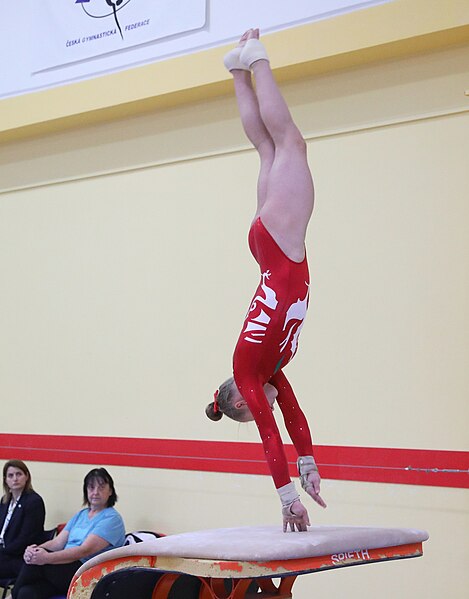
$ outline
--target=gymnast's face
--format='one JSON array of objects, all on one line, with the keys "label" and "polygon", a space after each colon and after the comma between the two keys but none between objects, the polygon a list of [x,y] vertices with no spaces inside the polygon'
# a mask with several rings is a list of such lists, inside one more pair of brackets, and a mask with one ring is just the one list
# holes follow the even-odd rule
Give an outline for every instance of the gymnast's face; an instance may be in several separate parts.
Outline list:
[{"label": "gymnast's face", "polygon": [[[234,382],[233,383],[230,398],[233,405],[239,413],[237,415],[236,420],[240,422],[246,422],[253,421],[254,417],[248,407],[246,402],[240,393]],[[278,393],[277,389],[269,383],[264,384],[264,390],[270,407],[273,412],[274,406]]]}]

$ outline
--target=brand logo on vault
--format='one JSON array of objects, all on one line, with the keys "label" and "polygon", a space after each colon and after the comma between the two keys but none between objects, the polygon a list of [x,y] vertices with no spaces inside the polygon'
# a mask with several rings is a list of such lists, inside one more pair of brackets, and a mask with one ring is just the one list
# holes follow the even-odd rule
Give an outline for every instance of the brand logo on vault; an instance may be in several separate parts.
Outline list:
[{"label": "brand logo on vault", "polygon": [[87,16],[96,19],[101,19],[109,17],[113,17],[122,39],[123,39],[122,29],[118,17],[118,12],[127,6],[132,0],[75,0],[75,4],[79,4]]}]

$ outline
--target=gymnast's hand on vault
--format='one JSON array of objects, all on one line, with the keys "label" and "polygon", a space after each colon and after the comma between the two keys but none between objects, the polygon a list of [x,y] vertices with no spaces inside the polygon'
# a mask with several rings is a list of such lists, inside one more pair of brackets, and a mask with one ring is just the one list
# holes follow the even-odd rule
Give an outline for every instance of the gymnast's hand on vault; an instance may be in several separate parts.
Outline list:
[{"label": "gymnast's hand on vault", "polygon": [[292,505],[287,508],[282,510],[283,518],[283,531],[287,532],[288,526],[293,533],[296,529],[299,531],[306,531],[308,525],[310,525],[309,517],[306,508],[301,503],[299,499],[294,501]]},{"label": "gymnast's hand on vault", "polygon": [[313,499],[313,500],[320,506],[326,509],[327,505],[320,495],[320,474],[316,471],[312,471],[307,474],[308,485],[305,489],[306,491]]}]

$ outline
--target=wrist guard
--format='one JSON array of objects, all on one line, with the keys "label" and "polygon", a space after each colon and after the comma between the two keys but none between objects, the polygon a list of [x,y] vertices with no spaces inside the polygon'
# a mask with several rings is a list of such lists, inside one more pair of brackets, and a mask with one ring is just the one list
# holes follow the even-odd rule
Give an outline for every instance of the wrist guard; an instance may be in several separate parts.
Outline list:
[{"label": "wrist guard", "polygon": [[308,479],[308,474],[315,471],[316,471],[317,473],[318,469],[313,456],[299,456],[297,462],[298,470],[300,478],[302,488],[306,491],[313,486]]},{"label": "wrist guard", "polygon": [[299,500],[299,495],[293,482],[291,482],[286,485],[277,489],[282,505],[282,514],[285,516],[292,516],[291,507],[295,501]]}]

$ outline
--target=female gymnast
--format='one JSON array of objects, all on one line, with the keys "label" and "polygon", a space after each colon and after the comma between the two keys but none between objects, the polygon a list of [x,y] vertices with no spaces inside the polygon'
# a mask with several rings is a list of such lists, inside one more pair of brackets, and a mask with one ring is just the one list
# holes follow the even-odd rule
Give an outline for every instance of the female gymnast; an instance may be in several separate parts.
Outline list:
[{"label": "female gymnast", "polygon": [[[288,465],[279,431],[272,413],[275,400],[280,408],[289,434],[298,454],[298,466],[301,483],[305,491],[322,507],[327,507],[320,495],[320,477],[314,460],[309,426],[283,370],[295,354],[309,299],[309,275],[305,249],[305,234],[313,210],[314,194],[313,182],[307,161],[306,145],[275,82],[264,46],[260,41],[258,29],[251,29],[244,34],[237,47],[225,56],[224,65],[232,73],[241,120],[246,134],[261,157],[257,191],[257,209],[249,234],[250,249],[261,269],[261,280],[248,311],[233,357],[233,377],[224,382],[215,394],[215,401],[207,406],[206,413],[211,420],[219,420],[223,414],[242,423],[254,419],[259,430],[268,464],[282,504],[283,529],[305,531],[310,519],[289,476]],[[251,70],[255,80],[255,91],[251,79]]]}]

